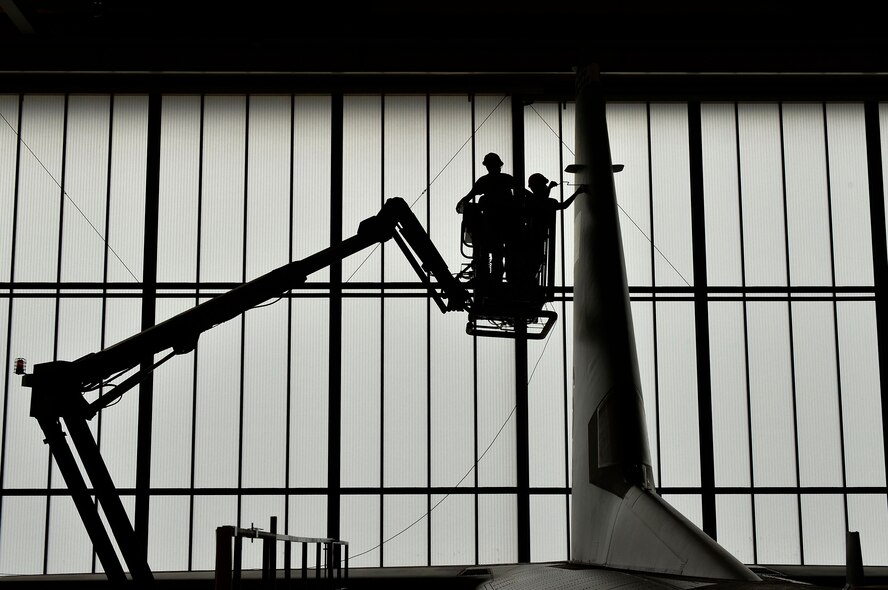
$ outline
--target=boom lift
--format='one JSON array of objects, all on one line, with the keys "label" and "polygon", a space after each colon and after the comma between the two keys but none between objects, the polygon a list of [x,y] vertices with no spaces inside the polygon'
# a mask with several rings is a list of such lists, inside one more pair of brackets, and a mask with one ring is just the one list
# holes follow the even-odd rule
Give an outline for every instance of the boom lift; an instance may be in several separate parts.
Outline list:
[{"label": "boom lift", "polygon": [[[406,202],[399,198],[388,199],[378,214],[361,222],[356,235],[306,258],[285,265],[99,352],[89,354],[74,361],[56,361],[34,365],[32,374],[24,374],[24,367],[17,363],[16,372],[23,375],[23,385],[32,389],[30,413],[38,422],[110,581],[123,584],[128,579],[112,543],[113,536],[134,582],[141,587],[150,584],[153,576],[110,475],[87,423],[102,409],[112,404],[168,358],[194,350],[202,333],[294,288],[305,281],[308,275],[375,244],[394,239],[442,312],[470,310],[472,306],[471,295],[449,269]],[[141,365],[140,370],[90,403],[83,395],[109,385],[109,381]],[[101,506],[111,530],[109,534],[92,499],[93,493]],[[154,355],[168,350],[169,354],[154,364]],[[437,280],[436,286],[430,281],[429,274]],[[69,435],[73,449],[65,439]]]}]

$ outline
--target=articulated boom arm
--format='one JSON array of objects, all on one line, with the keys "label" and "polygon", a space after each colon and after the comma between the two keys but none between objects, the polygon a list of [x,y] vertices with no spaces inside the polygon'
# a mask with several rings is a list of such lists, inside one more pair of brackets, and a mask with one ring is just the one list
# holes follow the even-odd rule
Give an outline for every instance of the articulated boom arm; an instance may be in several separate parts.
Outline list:
[{"label": "articulated boom arm", "polygon": [[[147,550],[137,539],[86,421],[137,384],[160,363],[153,363],[154,355],[171,349],[169,356],[190,352],[196,347],[200,334],[298,286],[311,274],[372,245],[394,239],[429,290],[442,312],[468,310],[471,305],[471,296],[453,275],[406,202],[398,197],[387,200],[379,214],[362,222],[355,236],[303,259],[285,265],[99,352],[89,354],[75,361],[56,361],[35,365],[33,374],[23,376],[23,385],[32,388],[31,414],[39,423],[105,570],[111,582],[125,582],[127,578],[92,498],[93,492],[99,501],[134,582],[145,586],[154,580],[147,562]],[[140,365],[143,369],[91,403],[82,396],[88,391],[95,390],[115,377]],[[61,426],[60,419],[64,419],[68,433],[93,487],[90,491]],[[426,272],[436,277],[437,287],[431,283]]]}]

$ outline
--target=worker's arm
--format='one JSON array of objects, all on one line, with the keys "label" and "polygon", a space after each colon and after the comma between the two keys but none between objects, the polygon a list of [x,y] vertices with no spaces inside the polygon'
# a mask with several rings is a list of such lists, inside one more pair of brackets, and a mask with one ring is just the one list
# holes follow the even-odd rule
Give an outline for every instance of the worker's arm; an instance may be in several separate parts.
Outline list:
[{"label": "worker's arm", "polygon": [[573,194],[564,201],[556,205],[555,208],[557,210],[563,210],[570,206],[575,199],[578,195],[587,191],[586,185],[581,185]]}]

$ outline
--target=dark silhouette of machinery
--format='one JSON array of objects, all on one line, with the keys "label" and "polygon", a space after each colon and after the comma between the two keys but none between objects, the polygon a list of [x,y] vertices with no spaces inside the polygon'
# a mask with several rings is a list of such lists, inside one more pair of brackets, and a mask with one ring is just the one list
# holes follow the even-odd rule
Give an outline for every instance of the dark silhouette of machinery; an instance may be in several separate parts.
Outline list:
[{"label": "dark silhouette of machinery", "polygon": [[[291,262],[103,350],[72,361],[54,361],[35,365],[32,374],[27,374],[24,358],[16,361],[16,373],[23,376],[23,385],[32,389],[30,413],[39,424],[109,580],[117,586],[131,581],[141,588],[154,582],[144,547],[140,545],[87,421],[114,403],[172,356],[193,351],[202,333],[283,294],[304,282],[308,275],[375,244],[392,240],[397,244],[441,311],[469,311],[469,333],[495,336],[514,335],[513,326],[545,318],[545,330],[534,335],[542,337],[555,320],[555,313],[541,311],[542,306],[551,296],[553,222],[547,234],[545,261],[532,269],[533,280],[520,284],[486,282],[475,284],[472,295],[457,275],[453,275],[406,202],[399,198],[388,199],[379,213],[361,222],[356,235],[301,260]],[[470,247],[474,230],[470,222],[463,227],[463,241]],[[115,541],[129,571],[129,579],[113,545]],[[116,386],[112,381],[135,369],[139,369]],[[101,394],[91,403],[83,395],[97,391]],[[169,351],[160,361],[154,362],[155,355]],[[99,514],[99,503],[108,526]],[[477,327],[486,320],[491,327]]]},{"label": "dark silhouette of machinery", "polygon": [[[469,310],[468,333],[482,336],[514,337],[525,332],[528,339],[541,339],[546,337],[558,316],[553,310],[543,309],[546,303],[553,300],[555,262],[554,258],[555,218],[554,211],[535,207],[530,199],[513,197],[515,205],[505,212],[485,210],[483,204],[470,202],[464,204],[461,228],[461,251],[464,257],[471,259],[458,276],[473,287],[473,300]],[[504,240],[499,249],[484,242],[491,239]],[[500,251],[504,253],[505,261],[493,261],[490,256],[497,256]],[[498,266],[504,270],[503,274],[490,270]]]}]

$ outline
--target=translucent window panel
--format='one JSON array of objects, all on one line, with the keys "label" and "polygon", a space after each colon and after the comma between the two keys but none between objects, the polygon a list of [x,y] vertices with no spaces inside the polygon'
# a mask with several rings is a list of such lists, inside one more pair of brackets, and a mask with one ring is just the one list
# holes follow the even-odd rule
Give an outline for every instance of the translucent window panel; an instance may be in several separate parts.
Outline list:
[{"label": "translucent window panel", "polygon": [[718,543],[744,564],[755,564],[755,551],[751,495],[716,495],[716,520]]},{"label": "translucent window panel", "polygon": [[475,495],[452,494],[447,496],[431,495],[432,511],[430,516],[431,534],[431,565],[459,565],[475,563]]},{"label": "translucent window panel", "polygon": [[735,107],[734,103],[702,103],[701,108],[701,121],[703,164],[703,178],[707,273],[707,283],[713,286],[742,284],[740,217],[740,190],[738,174],[737,145]]},{"label": "translucent window panel", "polygon": [[828,103],[826,108],[829,149],[830,183],[832,202],[833,244],[836,267],[836,285],[873,285],[872,249],[864,110],[863,103],[846,104]]},{"label": "translucent window panel", "polygon": [[690,200],[690,177],[687,103],[658,103],[650,105],[651,161],[651,175],[653,190],[654,243],[659,251],[655,257],[655,283],[660,286],[667,285],[685,286],[694,284]]},{"label": "translucent window panel", "polygon": [[291,96],[250,96],[247,156],[247,222],[246,279],[250,280],[283,265],[289,261],[290,218],[290,180],[292,172],[290,168],[290,132]]},{"label": "translucent window panel", "polygon": [[[134,282],[143,278],[144,225],[147,152],[148,103],[147,96],[113,96],[113,117],[111,149],[110,207],[107,213],[109,221],[109,229],[106,237],[109,249],[107,267],[108,281]],[[193,231],[194,224],[188,230]]]},{"label": "translucent window panel", "polygon": [[471,119],[471,103],[465,95],[452,96],[431,96],[429,106],[429,162],[431,177],[428,200],[431,220],[428,230],[430,237],[453,273],[458,273],[469,260],[460,253],[460,225],[463,217],[455,212],[456,202],[471,189],[473,167],[471,146],[469,141],[472,136]]},{"label": "translucent window panel", "polygon": [[[242,527],[254,526],[270,531],[270,517],[277,517],[277,532],[282,533],[284,528],[285,512],[285,497],[276,495],[245,495],[242,498],[240,521]],[[247,549],[248,544],[244,543],[243,565],[245,569],[262,569],[262,543],[251,544],[251,548]],[[279,567],[283,566],[283,543],[274,543]]]},{"label": "translucent window panel", "polygon": [[783,109],[783,129],[786,184],[786,200],[790,263],[790,282],[794,285],[832,285],[832,270],[830,244],[829,194],[827,185],[826,152],[823,105],[819,104],[784,104]]},{"label": "translucent window panel", "polygon": [[[383,200],[395,197],[403,197],[424,228],[427,224],[428,197],[425,192],[427,184],[426,96],[385,96],[383,103],[384,130],[383,149]],[[384,281],[417,281],[417,276],[395,242],[387,242],[383,247],[385,255]],[[459,197],[454,194],[454,201]]]},{"label": "translucent window panel", "polygon": [[[572,465],[572,457],[573,405],[574,405],[573,398],[574,393],[573,372],[574,363],[573,348],[573,302],[571,301],[565,304],[563,317],[568,333],[566,340],[566,373],[569,377],[569,402],[567,406],[567,440],[572,442],[568,445],[568,465]],[[571,487],[571,471],[569,468],[567,485]],[[649,439],[656,440],[655,436],[649,434]],[[647,409],[647,393],[645,393],[646,407]],[[652,455],[656,455],[655,451],[652,447]]]},{"label": "translucent window panel", "polygon": [[292,348],[290,382],[290,478],[288,486],[327,486],[328,471],[329,361],[329,302],[323,299],[295,299],[290,303],[293,313],[291,342]]},{"label": "translucent window panel", "polygon": [[64,188],[66,195],[63,212],[61,281],[101,281],[103,276],[105,241],[106,206],[108,191],[108,161],[110,122],[110,96],[82,96],[74,95],[69,98],[66,135]]},{"label": "translucent window panel", "polygon": [[217,527],[227,525],[238,526],[238,504],[236,496],[209,495],[205,496],[195,495],[193,502],[192,520],[193,522],[191,566],[192,570],[203,571],[215,570],[215,531]]},{"label": "translucent window panel", "polygon": [[43,534],[45,523],[47,497],[5,496],[2,503],[2,521],[0,521],[0,537],[3,541],[0,545],[0,571],[7,575],[26,574],[42,574],[45,547]]},{"label": "translucent window panel", "polygon": [[151,567],[154,571],[184,571],[188,569],[190,502],[188,496],[175,496],[155,495],[150,498],[148,541],[148,560]]},{"label": "translucent window panel", "polygon": [[[103,318],[103,303],[101,299],[96,297],[63,297],[58,300],[58,358],[62,360],[75,360],[89,353],[96,352],[101,349]],[[38,362],[44,362],[51,359],[43,359]]]},{"label": "translucent window panel", "polygon": [[[50,497],[49,524],[49,534],[46,547],[46,568],[48,574],[63,573],[75,573],[88,572],[92,570],[93,547],[82,521],[71,497],[67,496]],[[42,539],[43,535],[35,529],[30,532],[32,536]],[[5,537],[7,543],[13,540]],[[15,544],[21,539],[14,539]]]},{"label": "translucent window panel", "polygon": [[517,525],[517,499],[515,495],[481,495],[478,499],[478,558],[480,564],[516,563],[518,558],[517,551],[518,544]]},{"label": "translucent window panel", "polygon": [[[637,355],[644,405],[649,447],[655,480],[659,481],[659,468],[660,434],[658,428],[659,414],[656,374],[655,349],[653,325],[654,319],[652,303],[644,301],[632,301],[631,306]],[[571,337],[567,342],[573,342]]]},{"label": "translucent window panel", "polygon": [[799,455],[800,486],[841,486],[843,482],[842,447],[834,321],[835,317],[832,302],[793,302],[792,306]]},{"label": "translucent window panel", "polygon": [[0,122],[0,209],[6,212],[0,220],[0,253],[0,281],[6,281],[11,280],[11,265],[13,218],[13,213],[16,201],[16,154],[19,149],[18,130],[18,107],[19,99],[18,95],[5,95],[0,95],[0,114],[4,120]]},{"label": "translucent window panel", "polygon": [[[296,96],[293,100],[293,241],[292,259],[302,259],[330,243],[331,147],[331,98],[327,96]],[[325,268],[308,277],[313,281],[329,281],[329,270]]]},{"label": "translucent window panel", "polygon": [[[382,105],[380,96],[346,96],[343,100],[343,174],[342,235],[344,239],[356,234],[360,222],[378,213],[383,202],[382,187]],[[343,261],[343,280],[347,282],[380,281],[381,275],[382,246],[373,246]]]},{"label": "translucent window panel", "polygon": [[383,497],[383,537],[385,541],[383,548],[383,566],[419,566],[428,564],[428,519],[426,515],[429,508],[427,495],[389,495]]},{"label": "translucent window panel", "polygon": [[[158,220],[157,277],[159,281],[194,281],[196,277],[196,265],[198,250],[199,205],[202,191],[200,183],[201,171],[206,180],[207,170],[201,170],[200,154],[202,137],[201,100],[200,96],[164,96],[162,101]],[[208,194],[208,185],[204,179],[203,193]]]},{"label": "translucent window panel", "polygon": [[791,370],[788,306],[784,303],[770,302],[749,302],[747,306],[747,318],[749,357],[748,371],[750,392],[753,463],[753,484],[757,486],[796,486],[796,436],[794,430],[794,395]]},{"label": "translucent window panel", "polygon": [[[6,397],[6,422],[5,439],[3,447],[4,461],[3,488],[44,488],[47,484],[47,470],[49,463],[49,452],[43,441],[45,437],[36,420],[30,417],[30,405],[31,389],[21,386],[21,379],[9,376]],[[14,299],[10,305],[11,313],[10,358],[24,357],[32,369],[35,364],[53,361],[53,342],[56,322],[55,301],[49,298]]]},{"label": "translucent window panel", "polygon": [[[561,222],[563,230],[564,242],[563,248],[564,274],[563,284],[556,278],[556,284],[573,285],[574,259],[574,214],[577,209],[565,211],[561,215]],[[575,119],[576,111],[575,104],[567,103],[562,112],[562,123],[564,131],[562,139],[562,155],[565,166],[575,162]],[[572,183],[577,179],[574,175],[568,174],[565,178],[565,182]],[[560,277],[560,269],[558,272]]]},{"label": "translucent window panel", "polygon": [[379,548],[380,540],[380,496],[341,496],[341,538],[349,542],[349,567],[377,567],[381,565]]},{"label": "translucent window panel", "polygon": [[[120,488],[135,487],[135,459],[137,450],[138,418],[138,392],[132,391],[129,395],[125,395],[111,408],[102,411],[97,419],[99,448],[115,483]],[[105,343],[113,344],[139,331],[141,308],[141,301],[137,299],[108,299],[106,303],[105,320]],[[165,366],[154,373],[155,393],[163,395],[158,376],[169,368]],[[186,377],[191,374],[191,366],[186,366],[183,372]]]},{"label": "translucent window panel", "polygon": [[431,446],[431,485],[448,487],[457,485],[468,486],[474,484],[475,444],[475,411],[473,345],[472,340],[465,332],[465,324],[454,316],[432,313],[430,328],[431,358],[430,374],[431,378],[430,434]]},{"label": "translucent window panel", "polygon": [[702,499],[700,495],[696,494],[664,494],[663,499],[699,528],[702,528]]},{"label": "translucent window panel", "polygon": [[688,302],[657,302],[658,402],[660,421],[660,458],[662,470],[662,486],[700,486],[700,463],[696,371],[696,344],[693,303]]},{"label": "translucent window panel", "polygon": [[837,303],[840,369],[842,394],[842,408],[846,477],[846,486],[884,486],[885,480],[882,415],[875,302],[848,302]]},{"label": "translucent window panel", "polygon": [[200,195],[200,281],[242,281],[244,277],[244,214],[246,193],[245,178],[247,96],[206,96],[204,100],[204,112],[202,146],[203,156]]},{"label": "translucent window panel", "polygon": [[565,430],[566,405],[563,334],[565,327],[560,317],[545,340],[529,340],[527,348],[529,377],[528,392],[529,485],[533,487],[544,486],[566,486],[566,447],[568,443]]},{"label": "translucent window panel", "polygon": [[799,536],[799,497],[794,495],[770,495],[761,494],[753,496],[755,511],[755,528],[758,564],[801,564],[801,548]]},{"label": "translucent window panel", "polygon": [[786,285],[786,276],[784,218],[784,202],[780,132],[780,112],[777,104],[767,103],[740,103],[738,107],[738,114],[740,165],[740,189],[742,205],[743,243],[746,283],[751,286],[772,285]]},{"label": "translucent window panel", "polygon": [[[573,156],[568,156],[566,161],[562,161],[561,137],[559,137],[559,128],[564,126],[559,121],[562,110],[561,103],[535,103],[524,107],[524,159],[525,178],[519,179],[525,188],[529,177],[533,173],[542,173],[548,180],[558,182],[559,186],[552,189],[550,198],[561,200],[570,196],[576,188],[567,183],[572,179],[572,175],[564,175],[563,168],[573,161]],[[565,236],[562,221],[564,214],[559,212],[556,216],[555,255],[555,284],[562,285],[562,251],[561,244]],[[568,235],[569,239],[573,240],[571,231]]]},{"label": "translucent window panel", "polygon": [[515,383],[515,343],[512,339],[477,338],[477,361],[478,365],[477,386],[478,427],[477,438],[479,458],[478,467],[479,486],[501,486],[516,485],[516,424],[514,412],[516,402]]},{"label": "translucent window panel", "polygon": [[[288,535],[319,538],[327,537],[327,497],[311,495],[291,495],[288,500],[289,504],[289,525],[287,531]],[[292,558],[293,568],[301,566],[301,556],[297,550],[298,546],[294,544]],[[315,555],[309,550],[308,561],[311,567],[315,565]]]},{"label": "translucent window panel", "polygon": [[[514,168],[512,145],[512,135],[511,98],[507,96],[493,95],[476,95],[474,102],[474,146],[476,179],[487,172],[481,163],[483,156],[490,152],[498,153],[504,164],[502,171],[508,174],[513,174]],[[470,189],[471,183],[465,189],[464,194]]]},{"label": "translucent window panel", "polygon": [[[195,368],[194,353],[176,355],[153,372],[152,417],[151,482],[152,487],[186,487],[190,485],[192,474],[192,419],[194,403],[194,372]],[[180,299],[162,298],[157,301],[158,315],[181,313],[194,305],[194,299]],[[224,326],[203,334],[198,346],[198,354],[207,343],[213,341],[218,330],[225,330]],[[138,400],[134,400],[136,407],[132,409],[138,416]],[[155,357],[156,362],[169,352],[165,352]],[[108,414],[118,408],[114,406],[102,414]],[[134,454],[129,457],[130,461],[136,460]],[[198,422],[204,417],[198,412]],[[206,369],[198,365],[198,372]],[[121,400],[125,403],[130,400]]]},{"label": "translucent window panel", "polygon": [[885,536],[884,532],[888,526],[888,508],[884,494],[860,495],[850,494],[848,498],[848,530],[860,532],[861,553],[864,565],[888,565],[888,537]]},{"label": "translucent window panel", "polygon": [[[880,144],[880,151],[882,162],[883,187],[888,185],[888,103],[879,103],[879,110]],[[883,197],[885,209],[888,210],[888,191],[883,191]],[[886,225],[886,242],[888,242],[888,225]]]},{"label": "translucent window panel", "polygon": [[628,284],[632,286],[649,286],[653,284],[652,271],[652,224],[650,175],[651,171],[648,110],[646,103],[608,103],[607,108],[607,120],[612,162],[626,166],[623,171],[613,176],[618,205]]},{"label": "translucent window panel", "polygon": [[380,484],[381,436],[381,332],[380,301],[372,299],[345,299],[342,304],[342,320],[341,423],[342,427],[341,462],[341,485],[346,486],[375,486]]},{"label": "translucent window panel", "polygon": [[844,502],[842,495],[801,495],[803,545],[804,549],[804,563],[815,565],[845,565],[845,536],[846,526]]},{"label": "translucent window panel", "polygon": [[751,484],[749,422],[748,410],[749,398],[747,391],[746,366],[746,347],[744,325],[743,302],[709,302],[709,328],[714,467],[715,486],[747,486]]},{"label": "translucent window panel", "polygon": [[22,120],[20,136],[23,146],[18,172],[18,189],[15,254],[16,258],[14,279],[18,281],[56,281],[60,222],[62,150],[64,130],[64,96],[27,95],[22,106]]},{"label": "translucent window panel", "polygon": [[[526,188],[529,175],[535,173],[541,173],[549,180],[561,183],[561,178],[565,165],[561,165],[561,139],[558,134],[561,105],[557,103],[534,103],[524,107],[524,115],[523,119],[525,140],[524,152],[524,160],[525,178],[519,179]],[[558,186],[552,190],[550,197],[559,199],[562,188],[569,191],[571,187],[564,187]],[[570,191],[564,196],[569,196]]]},{"label": "translucent window panel", "polygon": [[530,522],[531,562],[562,561],[568,559],[567,546],[567,506],[563,495],[531,495],[530,500]]},{"label": "translucent window panel", "polygon": [[242,450],[238,438],[240,432],[242,383],[241,372],[242,344],[242,318],[236,318],[205,333],[198,344],[195,413],[195,425],[194,486],[199,487],[233,487],[238,485],[239,457]]},{"label": "translucent window panel", "polygon": [[[7,372],[5,378],[0,382],[2,389],[2,393],[4,401],[12,388],[14,379],[12,377],[13,373],[10,369],[16,358],[11,352],[8,347],[9,342],[8,339],[10,331],[10,312],[11,300],[7,295],[7,291],[0,291],[0,358],[7,368]],[[5,415],[6,405],[5,401],[0,406],[0,424],[5,423]],[[2,453],[5,441],[0,437],[0,453]],[[0,488],[4,486],[4,481],[0,480]]]},{"label": "translucent window panel", "polygon": [[273,305],[252,310],[245,314],[244,349],[243,438],[242,446],[243,470],[242,485],[246,487],[274,487],[286,485],[287,447],[287,381],[288,353],[287,304],[283,300]]},{"label": "translucent window panel", "polygon": [[[418,299],[389,298],[384,301],[383,388],[383,486],[425,486],[428,480],[428,399],[429,391],[428,378],[427,317],[430,302],[426,298]],[[470,340],[466,335],[465,344]]]}]

